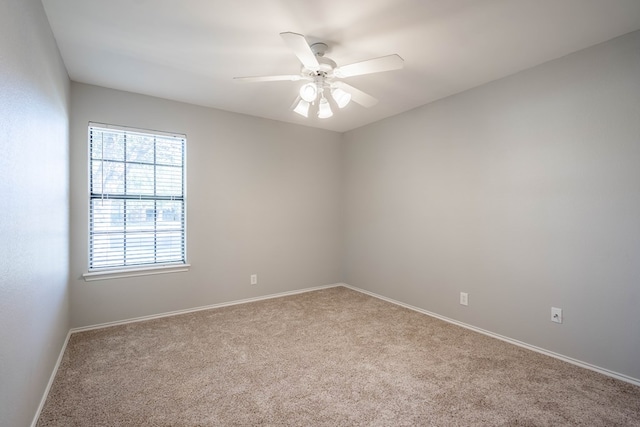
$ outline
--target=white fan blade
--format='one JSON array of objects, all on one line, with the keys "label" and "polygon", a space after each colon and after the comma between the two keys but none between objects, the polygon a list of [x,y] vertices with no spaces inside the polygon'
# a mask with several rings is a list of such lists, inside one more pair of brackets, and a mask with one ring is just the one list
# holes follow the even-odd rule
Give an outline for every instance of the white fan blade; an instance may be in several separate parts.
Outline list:
[{"label": "white fan blade", "polygon": [[395,70],[403,68],[404,60],[399,55],[394,54],[351,64],[336,68],[334,71],[335,76],[342,78],[387,71]]},{"label": "white fan blade", "polygon": [[291,32],[284,32],[279,34],[287,45],[298,58],[305,68],[315,71],[319,69],[319,63],[315,55],[303,35]]},{"label": "white fan blade", "polygon": [[378,100],[372,96],[354,87],[343,82],[337,82],[332,86],[337,87],[342,89],[351,94],[351,99],[355,102],[367,108],[369,108],[377,104]]},{"label": "white fan blade", "polygon": [[298,81],[303,78],[299,75],[275,75],[273,76],[262,76],[240,77],[233,77],[234,81],[243,82],[261,82],[284,81]]}]

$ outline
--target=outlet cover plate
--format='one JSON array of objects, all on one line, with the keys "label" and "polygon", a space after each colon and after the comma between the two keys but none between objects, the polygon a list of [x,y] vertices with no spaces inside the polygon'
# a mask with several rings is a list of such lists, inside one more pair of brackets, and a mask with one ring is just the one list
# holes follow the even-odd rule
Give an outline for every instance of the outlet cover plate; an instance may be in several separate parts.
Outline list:
[{"label": "outlet cover plate", "polygon": [[252,274],[250,277],[250,281],[251,285],[257,285],[258,281],[257,276],[257,274]]},{"label": "outlet cover plate", "polygon": [[552,307],[551,310],[551,321],[557,323],[562,323],[562,309],[560,308]]},{"label": "outlet cover plate", "polygon": [[461,305],[468,306],[468,293],[462,292],[460,292],[460,303]]}]

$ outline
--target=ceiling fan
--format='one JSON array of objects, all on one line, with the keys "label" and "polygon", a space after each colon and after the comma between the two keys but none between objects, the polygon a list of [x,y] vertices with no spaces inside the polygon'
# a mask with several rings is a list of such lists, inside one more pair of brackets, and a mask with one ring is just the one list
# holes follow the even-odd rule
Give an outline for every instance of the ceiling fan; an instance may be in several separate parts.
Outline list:
[{"label": "ceiling fan", "polygon": [[333,116],[327,93],[330,93],[338,108],[344,108],[351,100],[367,108],[376,105],[378,100],[372,96],[342,81],[345,78],[374,73],[402,69],[404,61],[399,55],[395,54],[345,65],[340,67],[331,59],[324,56],[328,48],[327,44],[319,42],[309,45],[303,35],[291,32],[282,32],[280,36],[301,62],[302,66],[300,74],[247,77],[235,77],[234,80],[241,82],[305,81],[300,88],[299,94],[292,106],[293,111],[303,116],[308,117],[310,107],[317,104],[317,114],[319,118],[327,118]]}]

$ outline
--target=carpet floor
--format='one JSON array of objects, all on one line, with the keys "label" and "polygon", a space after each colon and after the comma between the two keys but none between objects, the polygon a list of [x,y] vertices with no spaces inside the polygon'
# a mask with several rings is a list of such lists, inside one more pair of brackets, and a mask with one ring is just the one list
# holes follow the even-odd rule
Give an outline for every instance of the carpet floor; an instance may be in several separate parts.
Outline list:
[{"label": "carpet floor", "polygon": [[37,426],[482,426],[640,426],[640,387],[635,386],[474,332],[343,287],[337,287],[312,292],[72,334]]}]

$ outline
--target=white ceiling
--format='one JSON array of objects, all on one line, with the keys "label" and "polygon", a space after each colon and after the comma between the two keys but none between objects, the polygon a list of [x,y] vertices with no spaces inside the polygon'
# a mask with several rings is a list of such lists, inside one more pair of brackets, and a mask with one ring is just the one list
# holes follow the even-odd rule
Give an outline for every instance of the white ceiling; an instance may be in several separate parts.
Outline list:
[{"label": "white ceiling", "polygon": [[[408,110],[627,33],[640,29],[640,0],[228,0],[42,0],[71,80],[246,114],[343,132]],[[330,46],[327,55],[341,65],[395,53],[405,59],[405,66],[402,70],[348,78],[346,82],[378,98],[380,102],[369,110],[353,102],[327,119],[303,118],[290,110],[301,82],[236,83],[232,77],[299,73],[300,64],[278,35],[286,31],[305,34],[309,42],[323,41]]]}]

